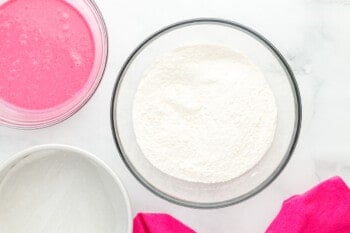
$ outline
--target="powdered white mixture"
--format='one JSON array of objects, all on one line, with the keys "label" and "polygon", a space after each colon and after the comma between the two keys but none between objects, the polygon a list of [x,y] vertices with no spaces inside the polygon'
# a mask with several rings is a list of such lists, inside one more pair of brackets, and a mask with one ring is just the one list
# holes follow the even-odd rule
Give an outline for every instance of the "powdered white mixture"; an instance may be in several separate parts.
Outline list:
[{"label": "powdered white mixture", "polygon": [[61,154],[53,155],[34,159],[30,156],[22,160],[12,168],[0,182],[0,233],[115,233],[117,228],[118,220],[114,208],[111,204],[111,200],[107,193],[106,188],[99,174],[94,165],[79,157],[70,155],[65,156]]},{"label": "powdered white mixture", "polygon": [[157,168],[171,176],[191,182],[213,183],[227,181],[243,174],[259,162],[271,145],[274,135],[277,115],[277,111],[273,94],[262,73],[247,57],[228,48],[209,45],[198,45],[194,46],[181,47],[161,58],[152,66],[141,81],[135,96],[133,110],[133,122],[137,141],[146,158]]}]

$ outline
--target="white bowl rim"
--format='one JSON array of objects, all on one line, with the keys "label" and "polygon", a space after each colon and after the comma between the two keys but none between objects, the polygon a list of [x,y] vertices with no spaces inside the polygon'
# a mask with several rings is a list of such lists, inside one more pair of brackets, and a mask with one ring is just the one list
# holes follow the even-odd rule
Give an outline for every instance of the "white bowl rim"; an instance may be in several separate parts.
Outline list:
[{"label": "white bowl rim", "polygon": [[116,183],[122,194],[124,199],[127,211],[128,220],[127,227],[127,233],[132,233],[132,221],[131,210],[130,199],[128,194],[123,184],[120,179],[114,171],[103,161],[95,155],[87,151],[74,146],[67,145],[63,144],[43,144],[39,145],[33,146],[16,153],[8,159],[1,163],[0,164],[0,172],[15,163],[15,161],[19,159],[24,158],[29,154],[41,151],[53,149],[58,149],[73,152],[86,159],[86,158],[90,159],[107,172],[113,179]]}]

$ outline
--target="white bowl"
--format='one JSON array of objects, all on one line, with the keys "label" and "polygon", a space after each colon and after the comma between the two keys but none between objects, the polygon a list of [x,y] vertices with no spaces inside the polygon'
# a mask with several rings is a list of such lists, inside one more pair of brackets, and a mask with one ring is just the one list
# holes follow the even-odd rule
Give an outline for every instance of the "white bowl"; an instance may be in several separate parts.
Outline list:
[{"label": "white bowl", "polygon": [[1,231],[14,233],[33,232],[92,233],[120,233],[131,232],[132,226],[132,219],[128,196],[121,182],[114,172],[93,154],[70,146],[53,144],[36,146],[18,153],[0,166],[0,221]]}]

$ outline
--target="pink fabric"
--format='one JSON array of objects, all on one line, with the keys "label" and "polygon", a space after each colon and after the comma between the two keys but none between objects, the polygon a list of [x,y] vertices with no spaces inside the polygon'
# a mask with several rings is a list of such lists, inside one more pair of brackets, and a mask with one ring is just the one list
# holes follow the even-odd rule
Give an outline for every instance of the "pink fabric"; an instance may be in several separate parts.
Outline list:
[{"label": "pink fabric", "polygon": [[182,223],[171,216],[167,214],[158,214],[154,213],[154,214],[139,213],[134,219],[133,229],[133,233],[194,233],[196,232],[186,226]]},{"label": "pink fabric", "polygon": [[340,177],[334,177],[323,182],[304,194],[294,196],[284,201],[282,208],[277,216],[265,232],[268,233],[350,233],[350,190]]}]

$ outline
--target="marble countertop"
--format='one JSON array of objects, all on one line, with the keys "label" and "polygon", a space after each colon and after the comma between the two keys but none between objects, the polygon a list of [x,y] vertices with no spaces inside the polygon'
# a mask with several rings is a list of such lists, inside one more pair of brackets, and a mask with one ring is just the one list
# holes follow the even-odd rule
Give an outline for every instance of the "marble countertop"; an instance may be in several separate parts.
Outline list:
[{"label": "marble countertop", "polygon": [[[141,211],[170,213],[201,233],[211,233],[215,232],[226,233],[236,232],[245,233],[262,233],[277,213],[283,200],[294,194],[303,192],[320,181],[334,175],[341,175],[350,185],[350,28],[350,0],[274,0],[260,1],[212,0],[190,1],[185,0],[169,1],[154,0],[144,1],[112,1],[96,0],[105,18],[108,29],[110,43],[108,64],[102,83],[93,97],[79,112],[69,119],[55,126],[38,130],[18,130],[0,126],[0,163],[20,150],[34,145],[48,143],[62,143],[80,147],[94,153],[107,163],[121,178],[129,192],[133,213]],[[139,42],[156,30],[173,22],[194,17],[216,17],[234,20],[252,28],[264,35],[281,51],[293,69],[301,92],[303,108],[303,123],[299,142],[291,160],[280,176],[266,189],[254,197],[242,203],[230,207],[213,210],[196,210],[175,205],[159,198],[148,191],[134,178],[121,161],[112,137],[109,118],[111,92],[118,72],[130,52],[137,46]]]}]

